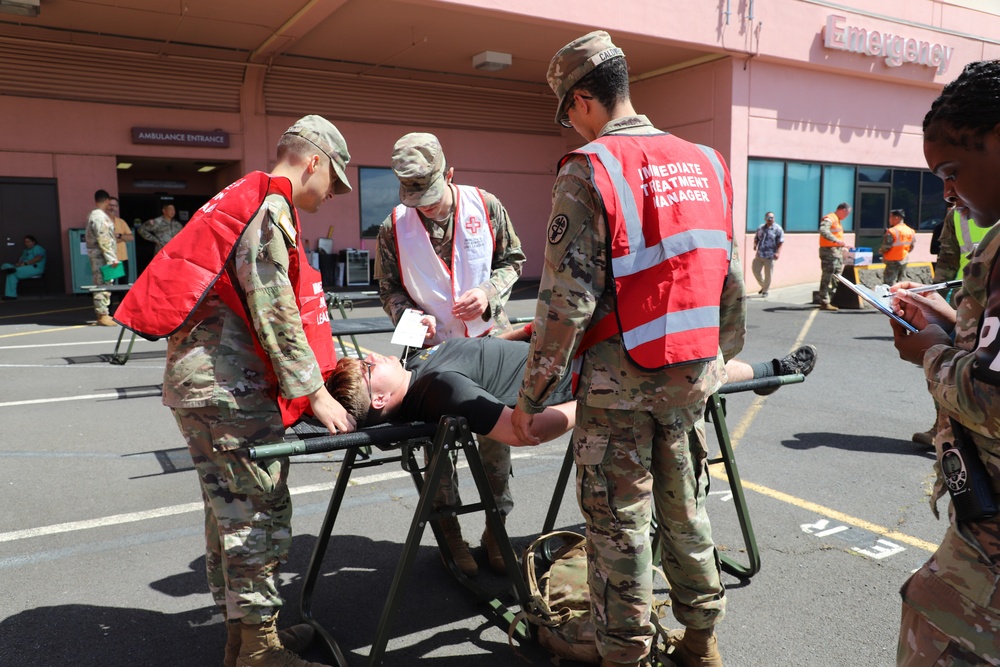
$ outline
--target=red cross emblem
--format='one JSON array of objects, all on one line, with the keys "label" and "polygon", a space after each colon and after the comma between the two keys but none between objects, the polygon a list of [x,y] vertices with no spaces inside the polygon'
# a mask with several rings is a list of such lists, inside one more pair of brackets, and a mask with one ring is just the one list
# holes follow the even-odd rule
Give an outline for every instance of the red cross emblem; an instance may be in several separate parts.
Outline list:
[{"label": "red cross emblem", "polygon": [[473,234],[477,234],[482,222],[478,217],[472,216],[466,221],[465,226],[469,233]]}]

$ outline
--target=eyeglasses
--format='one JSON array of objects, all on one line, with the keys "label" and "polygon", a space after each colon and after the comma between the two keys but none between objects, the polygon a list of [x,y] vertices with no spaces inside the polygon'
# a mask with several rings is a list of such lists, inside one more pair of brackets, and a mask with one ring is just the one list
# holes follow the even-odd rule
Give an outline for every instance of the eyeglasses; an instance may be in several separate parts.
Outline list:
[{"label": "eyeglasses", "polygon": [[593,100],[593,96],[584,95],[580,93],[574,93],[573,99],[572,103],[568,106],[564,115],[559,120],[560,125],[566,128],[574,128],[569,118],[569,110],[573,108],[575,104],[577,96],[586,100]]},{"label": "eyeglasses", "polygon": [[368,389],[370,397],[372,392],[372,369],[375,364],[371,362],[364,360],[360,360],[360,363],[366,368],[367,372]]},{"label": "eyeglasses", "polygon": [[766,220],[769,221],[773,221],[774,219],[774,217],[766,217]]}]

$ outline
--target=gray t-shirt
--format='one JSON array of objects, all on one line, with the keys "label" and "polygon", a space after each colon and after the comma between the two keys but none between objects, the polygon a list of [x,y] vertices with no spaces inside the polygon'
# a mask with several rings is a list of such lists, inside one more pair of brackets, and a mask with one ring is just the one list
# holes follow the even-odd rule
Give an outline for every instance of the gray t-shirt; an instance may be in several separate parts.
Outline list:
[{"label": "gray t-shirt", "polygon": [[[393,420],[435,422],[445,415],[458,415],[466,418],[472,431],[479,434],[489,433],[495,426],[501,415],[504,407],[514,407],[524,375],[529,347],[527,342],[506,340],[497,338],[480,338],[476,339],[452,339],[420,352],[408,361],[407,368],[413,372],[408,392]],[[553,405],[573,400],[569,374],[560,381],[545,405]]]}]

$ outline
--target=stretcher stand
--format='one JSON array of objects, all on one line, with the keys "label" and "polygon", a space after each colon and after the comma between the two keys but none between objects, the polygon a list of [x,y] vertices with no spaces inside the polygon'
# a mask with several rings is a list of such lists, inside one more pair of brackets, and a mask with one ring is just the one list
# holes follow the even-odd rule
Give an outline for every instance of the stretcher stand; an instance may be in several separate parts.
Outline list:
[{"label": "stretcher stand", "polygon": [[[114,350],[108,361],[114,365],[125,365],[130,358],[136,337],[136,333],[121,326]],[[109,292],[127,292],[131,288],[132,284],[109,284],[105,285],[81,285],[81,288],[87,290],[91,293],[106,291]],[[131,334],[126,350],[121,353],[121,347],[126,331]]]},{"label": "stretcher stand", "polygon": [[[314,628],[338,667],[348,667],[349,663],[334,638],[313,615],[312,602],[315,587],[344,496],[354,470],[398,461],[410,475],[419,493],[418,502],[366,663],[370,666],[381,665],[389,638],[391,623],[400,607],[425,527],[429,523],[448,568],[458,581],[488,606],[487,616],[506,631],[516,617],[498,598],[464,575],[458,567],[438,525],[438,520],[464,514],[482,511],[499,547],[519,605],[524,609],[528,598],[528,591],[490,487],[471,431],[466,420],[460,417],[444,416],[437,425],[421,422],[383,425],[340,435],[325,435],[298,441],[251,447],[248,452],[252,459],[299,455],[339,450],[344,452],[344,457],[303,584],[300,605],[301,617]],[[446,471],[446,458],[457,452],[464,454],[479,494],[480,502],[439,511],[433,509],[433,499]],[[358,461],[359,450],[373,446],[385,453],[398,452],[364,461]],[[431,460],[425,469],[420,468],[414,452],[424,446],[431,446]],[[521,640],[529,639],[530,627],[522,621],[515,632]]]},{"label": "stretcher stand", "polygon": [[[708,398],[706,409],[706,420],[713,424],[721,455],[707,460],[708,465],[723,464],[730,483],[734,503],[749,561],[748,565],[740,564],[726,554],[719,554],[722,569],[731,575],[742,578],[750,578],[760,570],[761,564],[759,549],[756,540],[725,418],[726,407],[723,395],[763,388],[804,382],[805,378],[801,373],[754,379],[726,384]],[[552,532],[574,464],[572,441],[565,455],[542,530],[543,534]],[[658,554],[658,533],[654,533],[654,553]]]},{"label": "stretcher stand", "polygon": [[[343,293],[329,292],[325,293],[328,311],[332,328],[334,323],[333,314],[335,308],[339,311],[343,320],[348,320],[347,312],[353,310],[353,302],[380,298],[377,291],[369,292],[353,292]],[[343,356],[349,356],[342,335],[349,335],[358,357],[362,357],[360,346],[355,336],[361,333],[385,333],[383,330],[374,331],[370,329],[354,329],[349,334],[334,334],[340,346]],[[388,320],[388,318],[370,318],[374,320]],[[391,323],[390,321],[388,331],[392,331]]]}]

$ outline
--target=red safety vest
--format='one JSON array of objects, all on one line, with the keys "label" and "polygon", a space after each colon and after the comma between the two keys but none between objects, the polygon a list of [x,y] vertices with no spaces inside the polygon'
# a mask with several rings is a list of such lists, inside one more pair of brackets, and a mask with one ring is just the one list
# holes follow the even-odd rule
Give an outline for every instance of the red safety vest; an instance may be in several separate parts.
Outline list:
[{"label": "red safety vest", "polygon": [[719,343],[719,308],[733,243],[732,186],[727,166],[716,150],[687,142],[669,134],[654,135],[607,135],[573,152],[586,155],[591,167],[593,185],[600,194],[608,227],[609,273],[615,281],[615,312],[590,326],[581,343],[580,351],[619,332],[628,358],[646,370],[716,359]]},{"label": "red safety vest", "polygon": [[[268,195],[279,194],[288,202],[297,232],[300,228],[296,210],[291,202],[290,182],[283,178],[273,179],[264,172],[253,172],[226,188],[203,206],[140,275],[115,312],[114,320],[145,338],[153,341],[171,335],[181,328],[210,290],[214,290],[226,305],[244,320],[249,331],[254,332],[245,304],[226,269],[238,241]],[[289,253],[289,277],[298,305],[304,332],[325,379],[331,374],[336,365],[336,355],[328,322],[329,318],[320,273],[309,266],[302,244],[297,242],[294,251]],[[307,411],[309,404],[307,397],[287,399],[276,394],[277,380],[269,359],[255,334],[255,353],[264,361],[284,423],[289,426]]]},{"label": "red safety vest", "polygon": [[[830,219],[830,228],[831,234],[841,241],[843,238],[843,228],[842,223],[838,215],[834,212],[823,216],[823,219]],[[837,243],[830,241],[821,235],[820,234],[819,239],[820,247],[840,247]]]},{"label": "red safety vest", "polygon": [[882,255],[882,259],[886,261],[902,261],[906,259],[909,253],[909,247],[913,242],[915,234],[914,230],[902,222],[886,230],[893,240],[892,247]]}]

